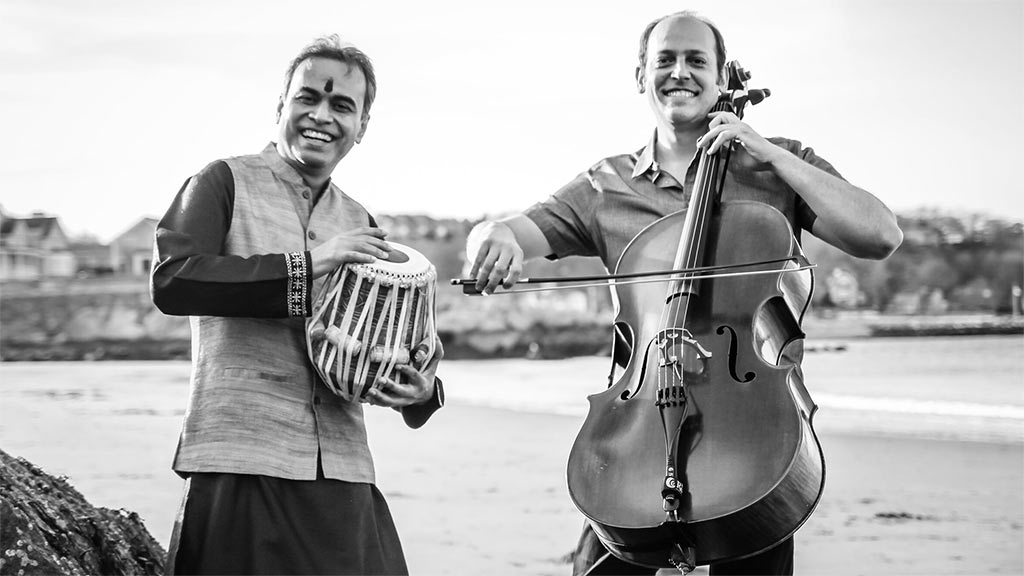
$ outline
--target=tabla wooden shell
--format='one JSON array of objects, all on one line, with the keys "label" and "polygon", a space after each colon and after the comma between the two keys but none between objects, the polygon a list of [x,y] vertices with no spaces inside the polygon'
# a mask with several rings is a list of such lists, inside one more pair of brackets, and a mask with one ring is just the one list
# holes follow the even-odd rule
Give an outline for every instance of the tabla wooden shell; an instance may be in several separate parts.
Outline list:
[{"label": "tabla wooden shell", "polygon": [[378,387],[377,379],[382,377],[404,382],[405,376],[394,368],[399,364],[408,364],[417,347],[421,345],[426,355],[416,366],[423,366],[435,355],[435,312],[436,270],[426,257],[412,248],[396,243],[389,243],[392,248],[393,261],[379,260],[370,264],[346,264],[331,273],[314,299],[311,316],[306,322],[306,338],[309,357],[321,378],[334,393],[350,401],[363,401],[370,390]]}]

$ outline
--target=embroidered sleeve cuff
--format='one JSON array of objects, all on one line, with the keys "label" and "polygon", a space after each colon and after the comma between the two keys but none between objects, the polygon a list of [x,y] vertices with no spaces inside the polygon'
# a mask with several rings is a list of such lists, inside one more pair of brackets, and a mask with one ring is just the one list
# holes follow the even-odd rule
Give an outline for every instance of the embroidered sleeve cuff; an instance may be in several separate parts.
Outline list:
[{"label": "embroidered sleeve cuff", "polygon": [[310,252],[295,252],[286,254],[286,261],[288,277],[287,296],[289,317],[306,317],[311,315],[311,300],[310,296],[312,282],[311,273],[312,269],[310,257]]}]

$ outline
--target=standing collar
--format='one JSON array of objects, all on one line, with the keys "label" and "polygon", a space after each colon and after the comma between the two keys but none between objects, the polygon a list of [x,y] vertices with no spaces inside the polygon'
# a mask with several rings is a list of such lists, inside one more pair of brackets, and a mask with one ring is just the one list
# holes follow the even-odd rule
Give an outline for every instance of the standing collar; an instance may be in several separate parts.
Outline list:
[{"label": "standing collar", "polygon": [[[299,172],[284,160],[278,152],[275,143],[271,141],[261,152],[260,156],[277,176],[289,183],[307,188],[309,187]],[[329,178],[325,190],[330,190],[333,181]]]}]

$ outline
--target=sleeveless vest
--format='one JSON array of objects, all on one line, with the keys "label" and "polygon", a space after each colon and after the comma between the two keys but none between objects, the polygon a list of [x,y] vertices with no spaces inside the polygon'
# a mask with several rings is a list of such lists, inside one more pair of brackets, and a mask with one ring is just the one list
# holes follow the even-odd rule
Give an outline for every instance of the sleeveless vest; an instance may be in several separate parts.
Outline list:
[{"label": "sleeveless vest", "polygon": [[[192,359],[191,392],[173,468],[181,475],[196,471],[263,475],[298,480],[316,479],[318,451],[326,478],[374,483],[374,469],[366,438],[362,404],[346,402],[329,391],[316,374],[307,356],[303,316],[283,319],[204,317],[190,317],[192,333]],[[302,254],[339,233],[369,224],[367,211],[332,183],[313,207],[310,198],[313,193],[295,170],[285,163],[271,144],[260,154],[225,159],[233,175],[235,189],[232,220],[222,249],[225,255],[287,254],[302,265],[306,262]],[[312,295],[317,293],[324,280],[313,281]]]}]

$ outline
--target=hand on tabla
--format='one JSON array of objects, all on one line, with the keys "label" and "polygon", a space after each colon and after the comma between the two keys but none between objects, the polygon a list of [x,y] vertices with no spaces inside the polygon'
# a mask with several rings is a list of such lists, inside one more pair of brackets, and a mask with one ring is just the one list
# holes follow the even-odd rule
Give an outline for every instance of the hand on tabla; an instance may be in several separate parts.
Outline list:
[{"label": "hand on tabla", "polygon": [[370,227],[361,227],[332,237],[310,251],[313,269],[312,276],[317,278],[333,271],[340,266],[347,263],[371,263],[379,258],[383,259],[388,257],[390,247],[384,239],[388,233],[382,229]]},{"label": "hand on tabla", "polygon": [[397,409],[404,406],[426,402],[434,395],[435,379],[437,367],[444,354],[443,346],[440,339],[435,337],[434,342],[434,355],[424,366],[423,363],[429,349],[429,342],[423,342],[415,349],[410,364],[402,364],[396,365],[396,370],[402,374],[404,382],[399,382],[389,378],[378,378],[378,387],[371,390],[366,394],[365,401],[372,405],[391,407]]}]

